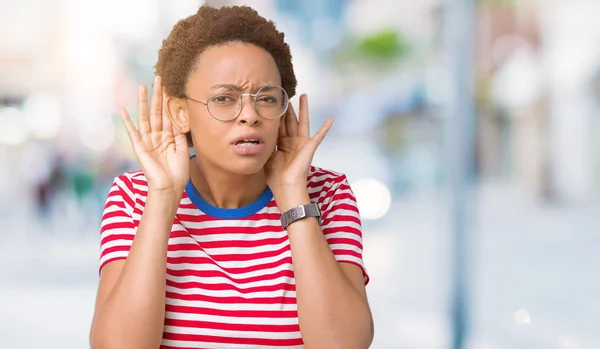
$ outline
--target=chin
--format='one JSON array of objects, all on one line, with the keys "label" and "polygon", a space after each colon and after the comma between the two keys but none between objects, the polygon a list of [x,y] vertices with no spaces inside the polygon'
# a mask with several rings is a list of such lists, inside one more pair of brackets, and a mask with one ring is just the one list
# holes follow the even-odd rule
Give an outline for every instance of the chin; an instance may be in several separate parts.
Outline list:
[{"label": "chin", "polygon": [[226,168],[230,172],[235,174],[244,175],[252,175],[262,171],[267,160],[265,159],[260,159],[256,157],[247,157],[249,158],[244,158],[240,160],[233,160]]}]

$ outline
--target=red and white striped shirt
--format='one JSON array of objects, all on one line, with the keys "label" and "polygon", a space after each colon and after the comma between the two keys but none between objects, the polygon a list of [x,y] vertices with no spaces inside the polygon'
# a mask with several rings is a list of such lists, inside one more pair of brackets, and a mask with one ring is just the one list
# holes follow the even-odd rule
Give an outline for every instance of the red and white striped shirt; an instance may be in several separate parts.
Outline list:
[{"label": "red and white striped shirt", "polygon": [[[186,188],[173,222],[167,254],[166,309],[162,348],[304,348],[298,322],[294,274],[289,239],[280,222],[280,212],[269,188],[251,205],[234,209],[215,208],[202,199],[190,182]],[[317,202],[322,213],[322,231],[337,261],[355,264],[362,269],[367,283],[368,277],[363,263],[361,223],[355,199],[345,175],[311,166],[308,181],[310,199]],[[101,227],[100,269],[109,262],[127,257],[144,208],[147,192],[147,182],[143,173],[139,171],[127,173],[115,178],[105,205]]]}]

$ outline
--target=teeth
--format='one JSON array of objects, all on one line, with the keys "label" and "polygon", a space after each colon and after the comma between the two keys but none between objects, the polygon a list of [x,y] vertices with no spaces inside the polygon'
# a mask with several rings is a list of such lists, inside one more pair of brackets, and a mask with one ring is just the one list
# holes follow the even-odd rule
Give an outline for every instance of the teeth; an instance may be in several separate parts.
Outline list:
[{"label": "teeth", "polygon": [[257,144],[261,143],[257,140],[243,140],[236,143],[238,145],[249,145]]}]

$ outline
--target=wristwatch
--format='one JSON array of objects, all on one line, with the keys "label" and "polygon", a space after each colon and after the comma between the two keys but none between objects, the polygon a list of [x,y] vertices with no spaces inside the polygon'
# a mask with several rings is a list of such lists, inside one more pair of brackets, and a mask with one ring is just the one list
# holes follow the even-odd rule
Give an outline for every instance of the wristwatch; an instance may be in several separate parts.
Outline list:
[{"label": "wristwatch", "polygon": [[299,206],[291,209],[287,211],[281,215],[281,223],[284,230],[292,223],[299,220],[303,219],[307,217],[317,217],[319,224],[321,224],[321,213],[317,204],[318,203],[311,202],[310,204]]}]

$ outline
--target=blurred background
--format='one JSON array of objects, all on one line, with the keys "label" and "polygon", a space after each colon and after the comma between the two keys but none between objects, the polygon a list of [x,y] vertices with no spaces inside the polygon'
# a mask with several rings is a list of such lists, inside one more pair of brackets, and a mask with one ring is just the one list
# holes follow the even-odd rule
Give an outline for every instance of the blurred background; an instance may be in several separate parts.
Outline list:
[{"label": "blurred background", "polygon": [[[451,349],[457,336],[464,336],[465,349],[600,349],[600,223],[600,0],[479,0],[470,6],[468,1],[422,0],[418,1],[372,0],[140,1],[4,0],[0,1],[0,311],[0,336],[4,348],[86,348],[98,277],[99,225],[103,202],[113,177],[137,166],[116,110],[123,106],[135,115],[137,84],[150,84],[160,44],[177,21],[194,13],[203,2],[214,5],[249,4],[276,23],[291,45],[300,93],[309,93],[313,130],[331,115],[338,120],[318,152],[314,164],[347,174],[358,199],[364,223],[365,260],[372,280],[367,288],[376,324],[376,335],[372,348]],[[472,81],[471,88],[460,88],[460,81]]]}]

